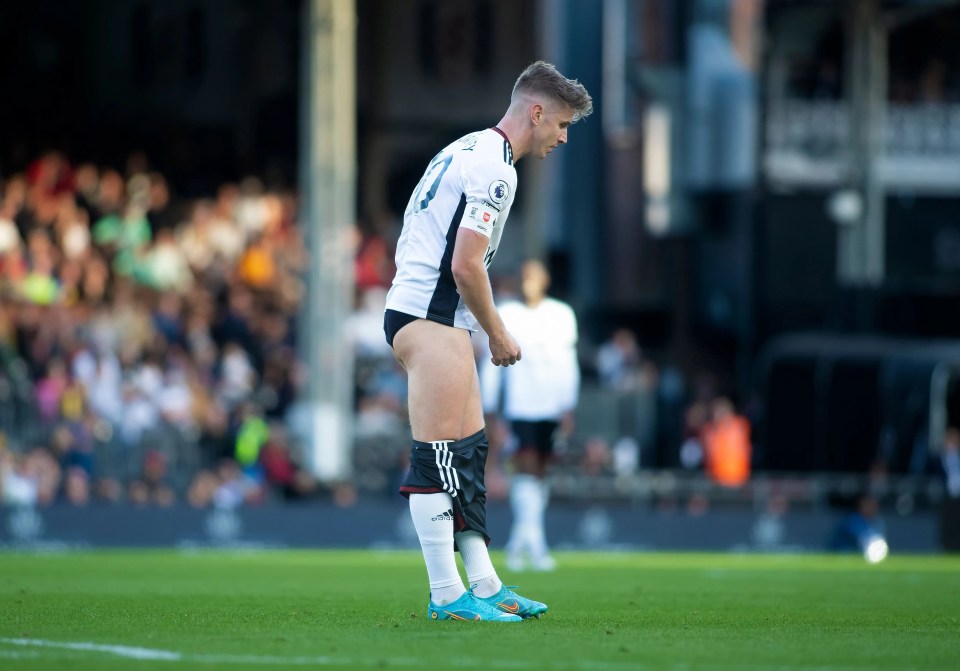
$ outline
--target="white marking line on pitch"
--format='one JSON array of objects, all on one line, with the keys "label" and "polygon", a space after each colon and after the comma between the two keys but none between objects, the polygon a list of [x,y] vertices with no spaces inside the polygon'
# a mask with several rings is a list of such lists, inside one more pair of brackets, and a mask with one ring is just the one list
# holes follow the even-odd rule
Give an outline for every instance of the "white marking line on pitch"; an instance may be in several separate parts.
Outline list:
[{"label": "white marking line on pitch", "polygon": [[[60,651],[61,658],[66,652],[70,658],[78,658],[77,653],[106,653],[129,659],[156,661],[192,662],[204,664],[289,665],[297,666],[324,665],[349,665],[355,667],[380,667],[384,664],[397,666],[422,667],[422,661],[414,658],[359,658],[314,656],[300,656],[290,657],[272,656],[212,654],[198,655],[165,650],[119,645],[17,638],[0,638],[0,644]],[[617,662],[597,660],[581,660],[553,668],[589,669],[595,671],[613,671],[617,670],[642,671],[649,666],[636,662]],[[500,660],[461,658],[447,662],[448,666],[458,667],[527,668],[530,664],[521,660]],[[811,666],[807,667],[777,666],[778,671],[868,671],[862,667],[843,667]],[[0,659],[35,659],[44,657],[40,652],[7,650],[0,649]],[[691,667],[682,663],[673,665],[673,671],[689,671]],[[753,665],[745,668],[758,668]]]},{"label": "white marking line on pitch", "polygon": [[108,645],[85,642],[61,642],[38,639],[18,639],[0,638],[0,643],[22,646],[65,649],[74,651],[93,652],[103,652],[131,659],[177,661],[182,659],[180,653],[168,651],[118,645]]},{"label": "white marking line on pitch", "polygon": [[[384,664],[397,666],[422,667],[422,660],[414,658],[359,658],[316,656],[297,656],[293,657],[214,654],[189,654],[166,650],[119,645],[18,638],[0,638],[0,645],[31,647],[74,653],[105,653],[124,658],[146,661],[165,661],[219,664],[274,665],[348,665],[356,667],[379,667]],[[456,667],[469,667],[484,666],[494,668],[527,668],[529,664],[521,660],[493,660],[459,659],[447,664]],[[580,663],[560,666],[556,668],[588,668],[600,671],[613,671],[621,669],[635,671],[639,668],[634,664],[596,661],[588,664]],[[37,657],[37,654],[0,650],[0,659],[21,656]]]}]

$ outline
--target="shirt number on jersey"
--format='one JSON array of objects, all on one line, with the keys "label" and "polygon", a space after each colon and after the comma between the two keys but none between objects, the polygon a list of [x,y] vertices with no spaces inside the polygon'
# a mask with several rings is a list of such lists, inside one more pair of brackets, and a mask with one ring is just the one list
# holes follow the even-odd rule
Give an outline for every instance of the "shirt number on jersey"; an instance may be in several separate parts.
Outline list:
[{"label": "shirt number on jersey", "polygon": [[[414,198],[414,205],[413,212],[418,213],[423,210],[427,209],[430,202],[436,195],[438,188],[443,176],[453,159],[453,155],[448,155],[444,158],[436,160],[429,167],[418,185]],[[424,189],[429,182],[431,187],[424,194]]]}]

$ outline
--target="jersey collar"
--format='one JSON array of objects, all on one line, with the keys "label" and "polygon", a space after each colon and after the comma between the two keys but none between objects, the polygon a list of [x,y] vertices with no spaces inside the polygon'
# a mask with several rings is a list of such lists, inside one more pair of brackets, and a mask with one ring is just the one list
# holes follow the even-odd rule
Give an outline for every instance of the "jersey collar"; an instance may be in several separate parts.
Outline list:
[{"label": "jersey collar", "polygon": [[501,135],[506,143],[509,151],[510,164],[513,165],[513,150],[512,145],[507,135],[498,127],[495,126],[491,129]]}]

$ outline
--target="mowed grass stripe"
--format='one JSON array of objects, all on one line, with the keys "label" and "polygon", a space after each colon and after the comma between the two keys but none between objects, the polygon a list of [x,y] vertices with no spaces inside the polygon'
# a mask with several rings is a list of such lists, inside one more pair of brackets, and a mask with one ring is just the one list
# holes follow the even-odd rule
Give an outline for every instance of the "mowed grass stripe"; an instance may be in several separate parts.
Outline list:
[{"label": "mowed grass stripe", "polygon": [[[161,651],[167,654],[152,661],[213,665],[248,666],[278,666],[285,667],[298,666],[352,668],[420,667],[422,663],[420,659],[371,658],[366,660],[325,657],[276,657],[229,655],[204,655],[168,657],[170,651]],[[0,649],[0,659],[40,659],[52,661],[82,660],[85,656],[75,651],[76,647],[85,647],[81,643],[52,643],[51,649],[22,651]],[[563,662],[552,668],[561,669],[573,668],[594,671],[618,671],[622,669],[633,671],[642,671],[647,668],[658,668],[632,662],[617,663],[583,660],[574,662]],[[501,669],[526,668],[526,663],[518,660],[503,659],[473,659],[460,655],[448,665],[458,668],[486,668]],[[777,666],[778,671],[869,671],[869,667],[829,667]],[[746,671],[759,667],[735,662],[717,668],[734,668]],[[680,671],[689,671],[690,667],[683,662],[674,664],[673,669]],[[38,647],[47,647],[45,641],[35,641]],[[88,650],[93,653],[106,652],[102,650]],[[0,645],[10,640],[0,639]]]},{"label": "mowed grass stripe", "polygon": [[[551,605],[544,619],[509,626],[430,622],[426,618],[426,575],[417,552],[277,551],[258,552],[99,551],[57,555],[0,554],[0,638],[89,643],[173,651],[182,656],[176,668],[238,668],[306,659],[323,668],[378,668],[436,665],[458,668],[591,668],[601,671],[632,669],[953,669],[960,668],[960,562],[956,557],[893,557],[874,567],[857,557],[669,554],[559,554],[560,568],[551,574],[502,574],[506,582]],[[0,645],[0,669],[63,669],[64,656],[11,656],[26,649]],[[71,669],[154,668],[161,662],[82,655],[69,657]]]}]

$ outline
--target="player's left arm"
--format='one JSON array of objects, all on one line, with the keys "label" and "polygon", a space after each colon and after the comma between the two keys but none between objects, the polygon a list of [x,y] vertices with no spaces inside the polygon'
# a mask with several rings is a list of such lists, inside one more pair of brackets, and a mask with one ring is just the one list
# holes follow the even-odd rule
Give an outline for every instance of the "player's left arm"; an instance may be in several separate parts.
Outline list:
[{"label": "player's left arm", "polygon": [[451,268],[460,296],[488,336],[492,362],[496,365],[511,365],[521,360],[520,346],[507,329],[496,308],[487,268],[496,250],[491,244],[496,226],[502,231],[516,185],[516,174],[512,166],[500,162],[480,161],[463,172],[462,188],[466,201],[463,216],[459,224],[453,252]]},{"label": "player's left arm", "polygon": [[461,226],[458,230],[452,259],[451,268],[459,294],[488,336],[492,362],[496,365],[511,365],[521,360],[520,346],[506,328],[496,308],[485,260],[490,238],[474,230]]}]

